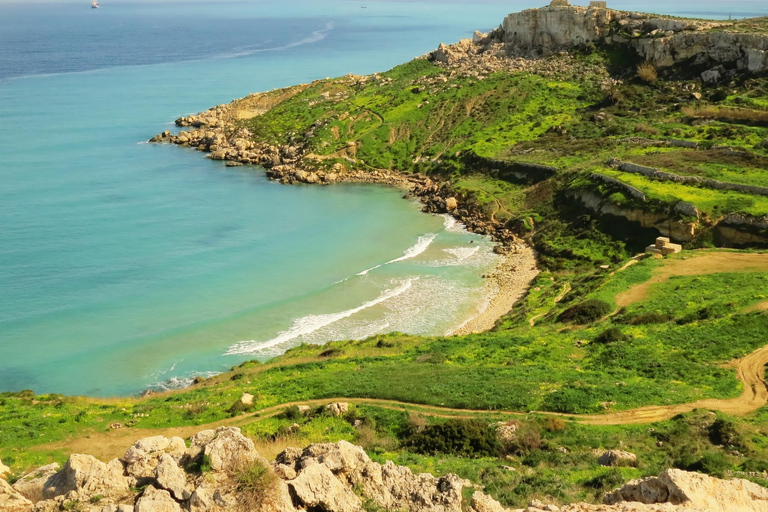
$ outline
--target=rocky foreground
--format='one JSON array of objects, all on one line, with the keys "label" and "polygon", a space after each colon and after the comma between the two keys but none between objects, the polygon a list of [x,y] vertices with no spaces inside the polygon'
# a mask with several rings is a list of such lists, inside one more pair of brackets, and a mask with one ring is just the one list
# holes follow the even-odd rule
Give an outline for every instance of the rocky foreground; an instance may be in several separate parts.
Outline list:
[{"label": "rocky foreground", "polygon": [[[11,485],[0,478],[0,510],[7,512],[50,512],[64,510],[90,512],[211,512],[215,511],[336,512],[361,512],[365,510],[424,512],[505,512],[500,504],[470,482],[450,473],[439,478],[429,474],[414,474],[406,467],[372,461],[362,449],[345,441],[311,445],[303,449],[287,448],[271,463],[259,455],[252,442],[236,428],[221,427],[215,430],[204,430],[192,437],[188,448],[182,438],[150,437],[137,441],[121,458],[104,463],[89,455],[71,455],[64,467],[52,464],[33,470]],[[605,496],[605,505],[576,504],[559,507],[533,501],[526,512],[646,511],[702,512],[707,511],[768,511],[768,490],[745,480],[721,480],[704,475],[669,469],[659,476],[631,482]]]}]

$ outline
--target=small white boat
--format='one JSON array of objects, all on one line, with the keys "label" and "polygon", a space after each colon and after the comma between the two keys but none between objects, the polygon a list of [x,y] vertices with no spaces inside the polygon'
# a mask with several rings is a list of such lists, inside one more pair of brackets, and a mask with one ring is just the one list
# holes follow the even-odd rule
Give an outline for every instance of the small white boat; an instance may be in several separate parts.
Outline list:
[{"label": "small white boat", "polygon": [[95,9],[100,7],[100,6],[97,0],[92,0],[91,3],[91,7]]}]

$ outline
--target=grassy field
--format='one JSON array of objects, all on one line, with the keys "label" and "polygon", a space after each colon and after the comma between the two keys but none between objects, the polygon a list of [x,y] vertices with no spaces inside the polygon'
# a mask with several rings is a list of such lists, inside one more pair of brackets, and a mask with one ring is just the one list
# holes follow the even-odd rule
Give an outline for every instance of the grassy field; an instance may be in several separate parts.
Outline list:
[{"label": "grassy field", "polygon": [[[618,267],[590,273],[540,274],[531,291],[492,332],[460,337],[423,338],[394,334],[362,340],[296,348],[270,364],[249,363],[183,391],[137,399],[95,400],[25,392],[0,394],[0,458],[16,470],[67,457],[67,440],[85,436],[110,436],[112,423],[120,423],[135,438],[171,427],[203,425],[232,418],[269,451],[269,443],[300,444],[342,438],[363,444],[374,457],[391,459],[421,471],[454,472],[484,483],[508,505],[520,505],[534,495],[558,500],[595,499],[615,484],[674,465],[719,474],[765,463],[762,410],[753,417],[725,419],[739,433],[738,449],[710,440],[708,429],[690,439],[692,418],[714,413],[693,413],[652,426],[590,426],[525,412],[534,411],[575,414],[600,414],[643,406],[687,403],[703,398],[734,398],[743,391],[733,369],[722,365],[766,345],[768,314],[758,306],[767,302],[768,273],[751,271],[672,276],[627,299],[626,295],[680,257],[664,262],[647,258],[618,272]],[[446,420],[428,415],[429,409],[408,413],[361,404],[346,418],[332,418],[319,412],[309,419],[290,412],[256,421],[249,413],[280,404],[335,397],[379,398],[432,406],[488,410],[478,418],[486,422],[512,419],[499,411],[518,411],[524,414],[515,420],[533,431],[532,446],[498,446],[476,464],[464,453],[422,453],[414,441],[414,431]],[[591,450],[620,447],[641,453],[641,464],[635,468],[609,469],[598,466]],[[573,323],[565,313],[596,301],[604,305],[602,312]],[[255,395],[253,407],[236,406],[243,391]],[[298,434],[287,428],[297,421],[301,426]],[[519,471],[499,470],[498,465],[511,465]]]}]

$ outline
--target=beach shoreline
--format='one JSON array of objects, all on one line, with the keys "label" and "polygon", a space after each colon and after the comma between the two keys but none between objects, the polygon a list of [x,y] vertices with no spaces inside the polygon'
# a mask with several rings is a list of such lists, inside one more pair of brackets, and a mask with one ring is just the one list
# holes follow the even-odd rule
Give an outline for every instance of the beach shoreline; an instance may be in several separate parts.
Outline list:
[{"label": "beach shoreline", "polygon": [[194,115],[177,119],[175,125],[188,130],[173,134],[165,132],[152,138],[149,142],[174,144],[206,153],[209,159],[225,161],[227,166],[253,165],[262,168],[270,179],[286,185],[301,184],[328,185],[338,183],[369,183],[396,187],[404,192],[404,198],[417,201],[423,205],[422,211],[429,214],[447,215],[463,225],[467,231],[489,237],[496,243],[495,252],[501,255],[501,260],[492,271],[484,275],[484,300],[478,304],[477,312],[448,335],[460,335],[488,331],[527,293],[531,283],[538,273],[535,251],[528,243],[495,219],[488,219],[481,206],[470,197],[455,190],[448,181],[435,181],[432,177],[386,169],[368,168],[359,170],[355,155],[345,154],[344,163],[335,163],[332,169],[318,170],[316,155],[306,154],[299,147],[287,145],[272,145],[252,140],[252,135],[239,126],[239,120],[266,112],[274,105],[268,94],[254,94]]}]

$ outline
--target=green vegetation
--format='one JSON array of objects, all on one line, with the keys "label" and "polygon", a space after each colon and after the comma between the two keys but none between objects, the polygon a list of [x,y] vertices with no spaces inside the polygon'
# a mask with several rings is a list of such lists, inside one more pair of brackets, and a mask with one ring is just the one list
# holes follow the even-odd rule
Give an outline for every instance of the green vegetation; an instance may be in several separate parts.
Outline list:
[{"label": "green vegetation", "polygon": [[[542,270],[526,296],[489,332],[458,337],[419,337],[396,333],[360,340],[298,347],[266,364],[248,362],[182,391],[134,399],[99,400],[24,392],[0,394],[0,459],[19,475],[28,467],[66,459],[69,439],[88,436],[96,442],[118,422],[138,438],[151,429],[200,426],[227,419],[266,449],[343,439],[363,445],[371,457],[438,474],[453,472],[480,484],[507,506],[522,506],[533,497],[559,501],[594,500],[623,481],[652,474],[671,466],[723,476],[768,470],[768,407],[741,418],[699,410],[651,425],[588,425],[574,415],[600,415],[650,405],[686,404],[702,399],[735,399],[745,390],[730,362],[767,345],[768,264],[707,267],[706,259],[722,253],[704,249],[667,258],[629,261],[660,233],[621,216],[603,215],[584,205],[591,194],[599,204],[659,216],[660,222],[697,224],[698,231],[686,248],[733,244],[724,234],[713,236],[717,224],[730,212],[755,217],[768,215],[767,196],[658,180],[626,172],[608,164],[614,158],[685,176],[697,176],[741,185],[768,186],[768,132],[763,117],[768,108],[768,77],[737,79],[727,85],[702,88],[700,82],[642,66],[622,67],[623,57],[610,50],[591,48],[575,55],[575,72],[465,74],[419,59],[372,77],[341,77],[266,95],[274,104],[268,113],[240,121],[259,142],[300,146],[306,162],[322,170],[342,163],[347,169],[421,172],[448,183],[460,206],[530,241],[537,249]],[[270,489],[272,473],[258,464],[243,468],[238,480],[242,494],[262,499]],[[622,448],[638,454],[638,467],[602,468],[592,450]],[[641,293],[635,288],[691,256],[702,268],[661,279]],[[329,399],[358,399],[343,417],[333,417],[322,408]],[[745,244],[765,245],[766,234],[756,222]],[[203,457],[190,468],[204,474],[211,466]],[[502,421],[515,435],[500,439],[496,431]],[[242,393],[254,395],[252,407],[241,404]],[[292,403],[306,403],[315,408],[304,413]],[[688,208],[677,209],[681,201],[696,207],[699,217]]]}]

